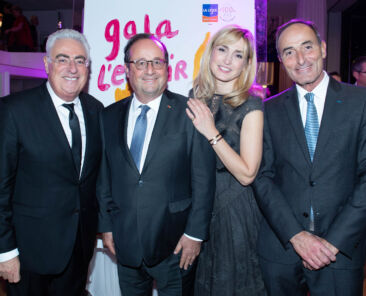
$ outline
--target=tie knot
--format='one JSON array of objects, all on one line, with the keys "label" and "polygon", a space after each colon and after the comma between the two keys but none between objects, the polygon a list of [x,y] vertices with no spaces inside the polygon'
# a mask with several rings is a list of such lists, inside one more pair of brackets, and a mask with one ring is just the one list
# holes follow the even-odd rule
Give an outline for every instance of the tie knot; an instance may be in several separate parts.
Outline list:
[{"label": "tie knot", "polygon": [[308,103],[309,102],[313,102],[314,98],[314,94],[310,92],[310,93],[305,94],[305,96],[304,96]]},{"label": "tie knot", "polygon": [[61,105],[66,108],[71,112],[74,112],[74,103],[66,104],[66,103]]},{"label": "tie knot", "polygon": [[141,112],[140,114],[141,116],[145,116],[148,111],[150,108],[148,105],[140,105],[139,109],[140,108],[141,108]]}]

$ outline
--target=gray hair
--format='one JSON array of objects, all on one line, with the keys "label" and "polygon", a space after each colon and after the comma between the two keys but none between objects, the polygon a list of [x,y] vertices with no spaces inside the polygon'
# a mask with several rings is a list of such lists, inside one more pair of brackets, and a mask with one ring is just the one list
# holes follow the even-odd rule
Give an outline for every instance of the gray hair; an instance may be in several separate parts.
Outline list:
[{"label": "gray hair", "polygon": [[75,30],[71,29],[63,29],[55,32],[50,35],[49,36],[46,45],[46,52],[48,57],[50,57],[51,51],[54,45],[57,40],[68,39],[73,39],[80,42],[83,46],[86,52],[87,56],[87,60],[90,60],[90,47],[86,38],[83,34]]}]

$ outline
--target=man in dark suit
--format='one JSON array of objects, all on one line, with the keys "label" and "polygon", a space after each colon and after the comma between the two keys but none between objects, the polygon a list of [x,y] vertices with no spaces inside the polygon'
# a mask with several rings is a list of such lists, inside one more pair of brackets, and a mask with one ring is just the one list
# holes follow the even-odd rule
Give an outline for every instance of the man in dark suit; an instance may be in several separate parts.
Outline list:
[{"label": "man in dark suit", "polygon": [[150,34],[137,34],[125,46],[125,69],[131,87],[134,92],[132,96],[110,106],[102,112],[102,136],[104,149],[101,174],[97,192],[100,205],[99,229],[103,234],[104,245],[117,255],[120,286],[124,296],[137,295],[148,295],[151,291],[154,278],[160,295],[191,295],[191,286],[194,273],[194,261],[200,250],[201,241],[207,238],[215,186],[214,174],[215,158],[209,143],[196,131],[192,123],[185,114],[187,98],[166,90],[168,78],[168,53],[164,45]]},{"label": "man in dark suit", "polygon": [[263,157],[261,168],[255,183],[255,188],[258,202],[266,218],[260,230],[258,245],[264,279],[269,295],[306,295],[309,289],[311,296],[330,295],[354,296],[362,294],[362,267],[365,260],[366,200],[366,90],[340,83],[329,77],[323,70],[323,60],[326,55],[326,46],[312,23],[294,19],[280,27],[277,33],[277,44],[278,56],[291,79],[296,83],[292,88],[265,102],[265,115]]},{"label": "man in dark suit", "polygon": [[97,226],[96,180],[99,169],[102,145],[100,136],[99,119],[102,104],[92,97],[82,92],[88,78],[89,46],[84,36],[75,30],[60,30],[50,35],[47,42],[47,56],[43,59],[49,80],[44,85],[0,99],[0,271],[0,275],[9,281],[8,295],[60,296],[71,295],[79,296],[84,293],[87,275],[88,263],[92,256]]}]

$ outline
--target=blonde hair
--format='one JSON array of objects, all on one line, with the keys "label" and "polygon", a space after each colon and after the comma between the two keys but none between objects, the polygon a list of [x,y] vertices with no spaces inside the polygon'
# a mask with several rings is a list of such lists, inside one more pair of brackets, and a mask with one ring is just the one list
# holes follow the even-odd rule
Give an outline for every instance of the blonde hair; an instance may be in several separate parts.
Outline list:
[{"label": "blonde hair", "polygon": [[256,50],[255,52],[253,37],[249,30],[247,30],[235,25],[231,25],[223,28],[213,35],[206,48],[201,60],[201,64],[199,72],[193,83],[194,97],[204,101],[211,99],[214,95],[216,87],[215,82],[216,80],[211,71],[210,66],[210,61],[213,50],[218,46],[222,45],[233,44],[242,38],[245,42],[244,51],[244,59],[246,59],[246,64],[240,75],[237,79],[234,85],[234,90],[230,93],[224,95],[225,102],[234,107],[238,106],[245,102],[249,95],[249,91],[255,79],[257,63],[256,58]]}]

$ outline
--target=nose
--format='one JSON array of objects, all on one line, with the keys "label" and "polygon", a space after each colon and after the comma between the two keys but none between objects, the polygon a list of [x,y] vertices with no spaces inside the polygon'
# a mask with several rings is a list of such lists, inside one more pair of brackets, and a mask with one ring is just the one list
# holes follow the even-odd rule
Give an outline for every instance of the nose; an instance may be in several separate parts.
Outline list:
[{"label": "nose", "polygon": [[301,65],[304,64],[305,60],[304,55],[302,51],[298,51],[297,54],[297,63]]},{"label": "nose", "polygon": [[72,73],[76,73],[77,71],[77,66],[75,60],[71,59],[70,60],[68,67],[70,72]]},{"label": "nose", "polygon": [[224,58],[224,63],[227,64],[231,64],[232,60],[232,56],[228,54],[226,54]]},{"label": "nose", "polygon": [[153,73],[154,71],[153,63],[152,61],[148,61],[147,63],[146,70],[147,73]]}]

